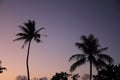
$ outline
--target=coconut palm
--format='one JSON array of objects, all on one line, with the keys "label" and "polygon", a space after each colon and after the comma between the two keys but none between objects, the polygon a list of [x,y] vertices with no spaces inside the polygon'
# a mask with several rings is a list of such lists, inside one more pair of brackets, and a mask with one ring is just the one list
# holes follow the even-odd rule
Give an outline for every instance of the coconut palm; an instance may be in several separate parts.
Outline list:
[{"label": "coconut palm", "polygon": [[84,53],[82,54],[76,54],[71,56],[69,60],[70,61],[75,60],[76,62],[72,64],[71,68],[70,66],[70,70],[72,73],[75,69],[83,64],[85,64],[87,62],[91,63],[90,64],[90,80],[92,79],[92,65],[96,67],[97,71],[98,70],[105,67],[105,66],[109,64],[113,64],[113,60],[109,55],[101,53],[107,50],[108,49],[107,47],[103,48],[102,49],[97,38],[93,37],[95,36],[91,34],[88,36],[82,35],[81,38],[82,42],[81,43],[77,42],[75,43],[76,47],[82,51]]},{"label": "coconut palm", "polygon": [[24,42],[23,46],[21,47],[24,48],[24,46],[28,44],[28,48],[26,61],[27,73],[28,80],[30,80],[29,67],[28,63],[29,57],[29,53],[32,39],[33,41],[34,39],[37,43],[41,42],[41,34],[39,34],[40,31],[46,28],[43,28],[45,27],[39,28],[37,31],[35,27],[36,27],[35,25],[35,21],[28,20],[28,22],[25,22],[23,26],[21,25],[19,26],[22,31],[23,32],[21,32],[15,35],[19,38],[17,38],[13,41],[19,41],[23,40]]}]

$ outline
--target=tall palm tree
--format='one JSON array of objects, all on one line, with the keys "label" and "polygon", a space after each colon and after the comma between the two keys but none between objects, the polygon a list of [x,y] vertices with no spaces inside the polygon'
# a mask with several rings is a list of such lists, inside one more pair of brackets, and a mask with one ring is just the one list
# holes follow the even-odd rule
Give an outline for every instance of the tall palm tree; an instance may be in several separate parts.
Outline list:
[{"label": "tall palm tree", "polygon": [[82,35],[81,38],[82,42],[81,43],[77,42],[75,43],[76,47],[82,51],[84,53],[82,54],[76,54],[71,56],[69,60],[70,61],[75,60],[76,62],[72,64],[71,68],[70,66],[70,70],[72,73],[75,69],[83,64],[85,64],[87,62],[91,63],[90,64],[90,80],[92,80],[92,65],[96,67],[97,71],[98,70],[105,67],[107,64],[113,64],[114,61],[113,60],[109,55],[101,53],[107,50],[108,49],[107,47],[103,48],[102,49],[97,38],[93,37],[95,36],[91,34],[88,36]]},{"label": "tall palm tree", "polygon": [[24,42],[23,46],[21,47],[24,48],[24,46],[28,44],[28,48],[26,61],[27,73],[28,80],[30,80],[29,67],[28,63],[29,57],[29,53],[32,39],[33,41],[34,39],[37,43],[41,42],[41,34],[39,34],[40,31],[46,28],[43,28],[45,27],[40,28],[37,30],[35,29],[36,25],[35,27],[35,21],[28,20],[28,22],[25,22],[23,26],[21,25],[19,26],[22,31],[22,32],[15,35],[19,37],[14,40],[15,41],[19,41],[23,40]]}]

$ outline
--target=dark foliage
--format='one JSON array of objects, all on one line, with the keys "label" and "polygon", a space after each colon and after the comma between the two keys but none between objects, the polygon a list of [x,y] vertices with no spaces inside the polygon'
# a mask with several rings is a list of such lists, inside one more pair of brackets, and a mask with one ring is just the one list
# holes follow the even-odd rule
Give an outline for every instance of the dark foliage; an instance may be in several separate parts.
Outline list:
[{"label": "dark foliage", "polygon": [[68,77],[72,74],[69,74],[65,72],[60,72],[62,73],[57,73],[50,79],[53,80],[68,80]]},{"label": "dark foliage", "polygon": [[106,68],[99,71],[98,74],[93,76],[94,80],[120,80],[120,64],[118,65],[108,65]]}]

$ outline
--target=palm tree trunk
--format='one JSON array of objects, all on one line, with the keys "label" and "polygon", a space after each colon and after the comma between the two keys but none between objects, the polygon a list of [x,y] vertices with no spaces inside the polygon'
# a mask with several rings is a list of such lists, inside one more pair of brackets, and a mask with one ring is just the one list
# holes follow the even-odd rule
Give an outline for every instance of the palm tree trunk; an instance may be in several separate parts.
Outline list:
[{"label": "palm tree trunk", "polygon": [[31,39],[28,46],[27,56],[26,61],[27,74],[27,76],[28,80],[30,80],[30,79],[29,66],[28,62],[29,60],[29,53],[30,49]]},{"label": "palm tree trunk", "polygon": [[90,80],[92,80],[92,60],[90,60]]}]

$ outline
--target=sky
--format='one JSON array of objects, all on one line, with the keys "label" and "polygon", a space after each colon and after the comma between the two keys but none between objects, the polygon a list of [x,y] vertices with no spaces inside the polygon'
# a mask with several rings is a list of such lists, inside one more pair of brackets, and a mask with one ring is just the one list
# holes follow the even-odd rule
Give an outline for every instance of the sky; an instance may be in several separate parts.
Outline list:
[{"label": "sky", "polygon": [[[48,37],[41,37],[41,38],[43,42],[42,42],[38,44],[33,41],[31,45],[30,56],[29,64],[30,68],[30,72],[31,78],[36,77],[46,77],[50,78],[57,72],[65,71],[66,72],[70,73],[69,69],[73,62],[68,61],[70,57],[74,54],[81,53],[75,46],[74,43],[80,41],[80,36],[82,35],[86,35],[93,34],[99,39],[100,43],[103,47],[109,47],[109,49],[105,52],[104,53],[109,55],[115,60],[115,64],[119,64],[120,58],[120,51],[119,47],[120,43],[120,35],[119,37],[120,31],[120,1],[118,0],[0,0],[0,60],[2,60],[2,66],[3,66],[7,67],[7,71],[5,71],[1,74],[0,75],[0,79],[3,80],[15,80],[15,78],[19,75],[26,75],[26,69],[25,62],[27,50],[27,46],[23,49],[21,49],[23,42],[19,41],[20,42],[14,42],[12,41],[16,38],[15,34],[19,32],[20,32],[19,25],[23,25],[23,23],[30,19],[31,20],[35,20],[36,24],[36,28],[38,29],[41,27],[45,27],[46,29],[40,32],[43,34],[47,34]],[[89,64],[87,63],[76,69],[73,73],[77,73],[80,74],[82,80],[82,76],[85,74],[89,74]],[[94,75],[96,73],[95,68],[93,71]]]}]

